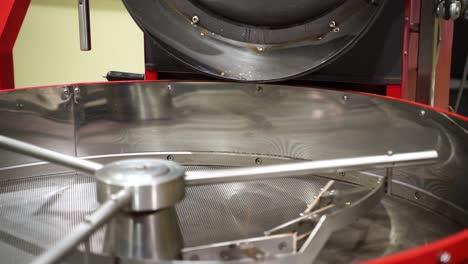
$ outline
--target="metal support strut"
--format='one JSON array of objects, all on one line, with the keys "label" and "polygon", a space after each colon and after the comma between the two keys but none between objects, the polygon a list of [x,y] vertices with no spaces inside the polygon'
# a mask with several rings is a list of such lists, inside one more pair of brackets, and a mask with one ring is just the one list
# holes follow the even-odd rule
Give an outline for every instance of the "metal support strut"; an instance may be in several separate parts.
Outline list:
[{"label": "metal support strut", "polygon": [[[379,202],[384,192],[384,187],[388,177],[391,181],[393,167],[428,164],[438,159],[438,153],[434,150],[406,153],[369,156],[316,161],[310,161],[276,165],[218,170],[207,172],[184,172],[184,168],[175,162],[152,159],[138,159],[118,161],[105,165],[62,154],[0,135],[0,147],[92,174],[96,177],[98,200],[101,206],[54,246],[33,261],[34,264],[56,263],[61,260],[80,243],[87,240],[92,233],[125,208],[128,224],[134,216],[130,213],[150,212],[149,218],[163,217],[162,212],[173,210],[176,203],[183,199],[185,185],[211,184],[244,181],[262,180],[276,178],[312,175],[316,173],[332,173],[374,168],[389,168],[387,175],[378,181],[376,188],[357,201],[339,210],[321,216],[299,252],[306,254],[310,261],[314,259],[332,232],[352,222]],[[148,258],[166,260],[176,259],[182,249],[181,235],[174,231],[169,241],[165,236],[156,236],[159,230],[178,230],[175,213],[168,217],[169,221],[158,221],[148,222],[151,226],[141,227],[155,232],[143,232],[149,236],[147,241],[157,240],[156,246],[150,248],[158,250],[158,254]],[[134,258],[133,251],[117,246],[112,253],[127,258]],[[141,252],[147,252],[145,244],[134,237],[123,236],[117,241],[133,242],[141,246]],[[116,227],[110,237],[122,234],[118,221],[114,221]],[[312,202],[307,211],[312,210],[317,202]],[[334,181],[330,181],[323,192],[330,188]],[[131,229],[133,225],[127,225]]]},{"label": "metal support strut", "polygon": [[71,251],[84,240],[86,240],[92,233],[103,225],[122,208],[129,204],[132,198],[132,192],[126,189],[125,189],[113,195],[111,199],[104,203],[93,213],[85,218],[85,220],[75,228],[61,240],[56,243],[53,247],[47,250],[32,262],[32,264],[45,264],[56,263],[61,260]]}]

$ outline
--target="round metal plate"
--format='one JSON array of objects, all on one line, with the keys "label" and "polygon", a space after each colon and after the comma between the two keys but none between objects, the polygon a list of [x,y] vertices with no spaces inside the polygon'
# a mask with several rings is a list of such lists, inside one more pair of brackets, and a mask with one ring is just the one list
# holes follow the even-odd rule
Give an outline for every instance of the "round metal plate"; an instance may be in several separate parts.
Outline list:
[{"label": "round metal plate", "polygon": [[354,44],[373,22],[384,6],[385,0],[350,0],[316,1],[294,0],[285,2],[273,0],[227,1],[211,0],[123,0],[128,10],[140,27],[168,52],[186,64],[202,72],[216,77],[241,81],[275,81],[293,78],[318,69],[331,61]]}]

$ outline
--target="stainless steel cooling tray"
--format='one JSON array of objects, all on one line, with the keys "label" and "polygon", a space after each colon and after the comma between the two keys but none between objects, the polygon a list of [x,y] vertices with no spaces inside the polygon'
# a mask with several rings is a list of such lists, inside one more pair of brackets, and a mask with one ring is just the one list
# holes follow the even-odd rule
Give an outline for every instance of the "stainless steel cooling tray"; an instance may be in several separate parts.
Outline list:
[{"label": "stainless steel cooling tray", "polygon": [[0,146],[5,149],[0,155],[0,253],[12,263],[48,263],[64,260],[70,263],[112,263],[118,259],[121,263],[208,262],[323,263],[344,263],[369,259],[401,251],[457,232],[466,225],[468,201],[464,198],[467,127],[466,123],[435,111],[385,99],[341,92],[297,87],[219,83],[142,83],[78,85],[12,91],[0,94],[0,115],[4,121],[0,126]]}]

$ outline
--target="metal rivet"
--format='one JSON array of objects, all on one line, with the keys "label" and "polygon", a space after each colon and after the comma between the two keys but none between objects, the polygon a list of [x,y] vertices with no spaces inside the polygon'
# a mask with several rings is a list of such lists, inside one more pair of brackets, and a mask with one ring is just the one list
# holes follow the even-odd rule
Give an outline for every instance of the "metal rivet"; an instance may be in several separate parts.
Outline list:
[{"label": "metal rivet", "polygon": [[281,242],[280,244],[279,242],[278,249],[281,250],[282,250],[288,247],[288,244],[285,242]]},{"label": "metal rivet", "polygon": [[256,160],[255,158],[255,163],[258,164],[262,164],[262,159],[258,158]]},{"label": "metal rivet", "polygon": [[388,150],[387,153],[388,156],[392,156],[393,155],[393,151],[392,150]]},{"label": "metal rivet", "polygon": [[78,94],[79,92],[80,94],[80,88],[78,87],[74,87],[74,93]]},{"label": "metal rivet", "polygon": [[347,175],[346,174],[345,172],[339,172],[339,175],[343,177]]},{"label": "metal rivet", "polygon": [[406,56],[408,55],[408,52],[406,50],[402,53]]},{"label": "metal rivet", "polygon": [[221,259],[224,260],[230,260],[230,255],[229,253],[225,251],[221,251],[220,254]]},{"label": "metal rivet", "polygon": [[198,24],[199,22],[199,17],[197,16],[193,16],[191,20],[193,22],[191,23]]},{"label": "metal rivet", "polygon": [[338,27],[336,27],[332,30],[336,33],[340,31],[340,28]]},{"label": "metal rivet", "polygon": [[439,262],[445,264],[450,263],[451,259],[451,255],[447,252],[443,252],[439,257]]},{"label": "metal rivet", "polygon": [[414,194],[414,199],[417,200],[421,199],[421,196],[419,192],[415,191]]},{"label": "metal rivet", "polygon": [[199,255],[195,254],[191,256],[190,259],[191,260],[200,260],[200,259]]},{"label": "metal rivet", "polygon": [[329,22],[329,26],[330,28],[334,28],[336,26],[336,22],[333,20]]},{"label": "metal rivet", "polygon": [[16,106],[18,109],[21,109],[25,106],[21,103],[17,103]]},{"label": "metal rivet", "polygon": [[346,101],[348,100],[348,96],[347,95],[343,95],[342,98],[345,102]]},{"label": "metal rivet", "polygon": [[64,88],[63,91],[63,96],[64,98],[68,98],[70,93],[68,89],[69,88]]},{"label": "metal rivet", "polygon": [[167,158],[167,160],[171,161],[175,159],[174,158],[172,155],[168,155]]},{"label": "metal rivet", "polygon": [[423,116],[427,113],[426,112],[425,110],[421,110],[420,113],[421,116]]}]

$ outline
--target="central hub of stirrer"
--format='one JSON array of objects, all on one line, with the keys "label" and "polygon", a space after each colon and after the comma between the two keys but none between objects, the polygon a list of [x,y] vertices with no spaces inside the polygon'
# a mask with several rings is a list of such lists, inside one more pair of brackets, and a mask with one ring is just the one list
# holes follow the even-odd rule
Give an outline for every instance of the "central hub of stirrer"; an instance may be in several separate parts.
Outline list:
[{"label": "central hub of stirrer", "polygon": [[178,202],[183,199],[185,191],[184,177],[185,171],[183,167],[174,162],[154,159],[135,159],[113,162],[106,165],[96,173],[97,187],[97,198],[100,203],[112,199],[112,195],[124,189],[131,190],[133,197],[131,203],[114,217],[106,228],[104,247],[104,252],[115,256],[127,258],[169,260],[180,258],[180,251],[183,245],[182,239],[174,206]]}]

